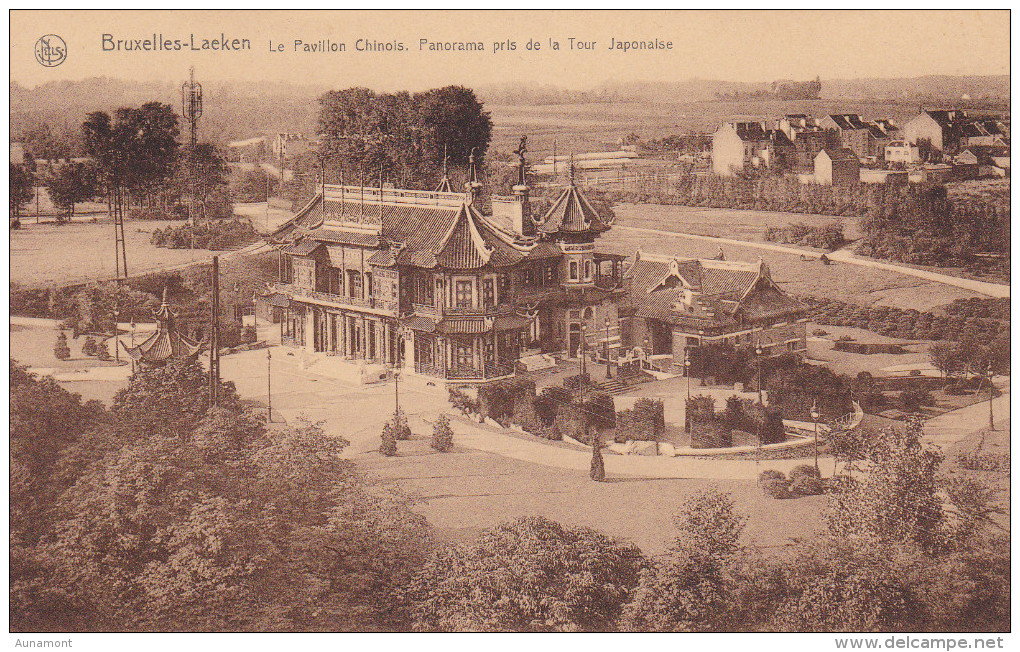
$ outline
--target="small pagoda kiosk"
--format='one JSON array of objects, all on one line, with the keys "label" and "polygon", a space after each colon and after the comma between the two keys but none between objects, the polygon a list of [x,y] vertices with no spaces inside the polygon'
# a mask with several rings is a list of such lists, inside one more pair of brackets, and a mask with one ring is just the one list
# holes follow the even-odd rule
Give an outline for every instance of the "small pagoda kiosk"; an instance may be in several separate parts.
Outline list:
[{"label": "small pagoda kiosk", "polygon": [[164,288],[162,303],[154,314],[157,321],[157,329],[153,334],[136,346],[128,346],[121,343],[128,354],[134,361],[151,366],[162,366],[173,360],[184,360],[196,356],[203,347],[203,343],[191,339],[177,330],[175,322],[175,315],[169,310],[167,289]]}]

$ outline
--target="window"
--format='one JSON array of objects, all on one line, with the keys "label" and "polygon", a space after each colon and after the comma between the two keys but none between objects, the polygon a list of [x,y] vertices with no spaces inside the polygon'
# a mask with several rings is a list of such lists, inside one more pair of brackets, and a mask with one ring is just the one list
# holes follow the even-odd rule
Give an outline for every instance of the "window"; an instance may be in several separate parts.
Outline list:
[{"label": "window", "polygon": [[342,294],[342,277],[341,270],[336,268],[330,268],[329,272],[330,276],[330,286],[329,291],[333,294]]},{"label": "window", "polygon": [[495,286],[494,279],[490,278],[483,279],[483,305],[486,307],[490,307],[494,306],[496,302],[495,295]]},{"label": "window", "polygon": [[365,272],[365,285],[366,289],[365,296],[369,297],[373,296],[373,280],[371,272]]},{"label": "window", "polygon": [[456,364],[461,367],[469,367],[473,366],[473,350],[472,345],[454,341],[454,356]]},{"label": "window", "polygon": [[591,264],[591,260],[584,260],[584,276],[585,280],[590,280],[592,276]]},{"label": "window", "polygon": [[570,280],[574,281],[578,280],[578,265],[577,261],[571,261],[569,264],[569,276]]},{"label": "window", "polygon": [[457,280],[455,287],[455,306],[458,308],[472,308],[472,280]]},{"label": "window", "polygon": [[349,288],[349,296],[352,298],[363,298],[363,291],[362,278],[360,274],[357,270],[352,270],[348,272],[350,277]]}]

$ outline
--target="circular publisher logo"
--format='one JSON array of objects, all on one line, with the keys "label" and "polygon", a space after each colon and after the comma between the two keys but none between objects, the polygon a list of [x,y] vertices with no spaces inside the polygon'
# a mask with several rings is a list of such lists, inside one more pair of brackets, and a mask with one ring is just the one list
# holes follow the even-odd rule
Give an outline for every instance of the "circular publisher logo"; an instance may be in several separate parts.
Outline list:
[{"label": "circular publisher logo", "polygon": [[66,60],[67,56],[67,47],[65,42],[60,36],[53,34],[48,34],[39,38],[35,44],[34,51],[36,60],[42,65],[46,67],[53,67],[58,66]]}]

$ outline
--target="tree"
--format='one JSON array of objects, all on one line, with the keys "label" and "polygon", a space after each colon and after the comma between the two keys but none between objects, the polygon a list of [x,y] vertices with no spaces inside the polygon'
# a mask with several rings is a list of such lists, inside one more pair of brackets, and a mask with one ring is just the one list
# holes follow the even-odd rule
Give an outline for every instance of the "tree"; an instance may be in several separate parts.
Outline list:
[{"label": "tree", "polygon": [[96,166],[79,163],[69,163],[59,167],[58,172],[47,180],[47,187],[51,198],[56,206],[62,209],[65,215],[73,216],[75,203],[90,199],[96,195],[98,182]]},{"label": "tree", "polygon": [[[190,431],[205,415],[209,407],[209,378],[202,366],[193,357],[185,360],[172,360],[162,366],[139,365],[128,381],[128,385],[114,396],[112,412],[117,418],[120,426],[131,437],[147,437],[157,434],[168,435]],[[240,402],[232,383],[222,382],[219,394],[219,405],[225,407],[237,406]]]},{"label": "tree", "polygon": [[395,456],[397,452],[395,425],[392,421],[387,421],[383,426],[381,436],[381,442],[378,450],[383,455],[389,457]]},{"label": "tree", "polygon": [[189,148],[177,158],[173,177],[170,181],[176,196],[193,196],[201,211],[201,216],[207,219],[212,217],[206,203],[226,187],[230,171],[225,159],[212,143],[197,143],[193,148]]},{"label": "tree", "polygon": [[641,573],[640,583],[634,593],[634,599],[627,606],[623,621],[624,628],[631,631],[714,631],[731,628],[729,596],[734,586],[731,571],[741,550],[738,541],[747,519],[735,511],[732,497],[709,488],[700,492],[688,499],[675,519],[678,532],[665,558],[654,562]]},{"label": "tree", "polygon": [[11,163],[9,177],[9,191],[10,209],[16,216],[20,215],[21,208],[33,198],[34,177],[22,166]]},{"label": "tree", "polygon": [[319,133],[325,134],[321,156],[333,167],[342,168],[346,181],[363,180],[373,185],[379,174],[387,175],[402,187],[433,187],[447,155],[452,166],[465,167],[473,150],[480,167],[491,137],[492,122],[471,89],[457,86],[449,86],[412,95],[405,93],[379,94],[365,88],[351,88],[328,92],[320,98]]},{"label": "tree", "polygon": [[423,518],[410,511],[407,502],[376,487],[368,487],[349,460],[341,459],[346,440],[329,437],[314,425],[267,431],[254,413],[216,407],[188,432],[155,435],[126,444],[93,463],[62,499],[55,548],[68,563],[70,579],[110,614],[114,629],[197,631],[406,629],[392,596],[407,583],[428,549],[428,532]]},{"label": "tree", "polygon": [[90,336],[86,336],[82,346],[82,353],[88,356],[94,356],[96,353],[96,343],[94,339]]},{"label": "tree", "polygon": [[440,414],[434,426],[433,435],[431,444],[432,448],[440,452],[447,452],[453,447],[453,432],[451,427],[449,417],[445,414]]},{"label": "tree", "polygon": [[602,482],[605,480],[605,466],[601,450],[602,444],[601,436],[597,433],[592,433],[591,440],[592,454],[592,458],[590,466],[590,477],[593,481]]},{"label": "tree", "polygon": [[961,365],[960,352],[958,344],[946,341],[941,341],[933,343],[929,350],[929,357],[933,365],[937,369],[946,377],[953,375],[958,371]]},{"label": "tree", "polygon": [[482,532],[474,542],[442,548],[424,565],[408,591],[408,601],[412,608],[412,626],[417,631],[612,631],[638,579],[639,570],[644,562],[639,550],[632,544],[608,537],[589,528],[570,528],[541,517],[523,517]]},{"label": "tree", "polygon": [[882,430],[868,444],[865,456],[869,472],[862,478],[831,494],[826,517],[829,531],[833,537],[847,541],[912,544],[927,552],[937,550],[945,544],[946,523],[939,496],[940,484],[937,473],[943,457],[939,451],[921,443],[922,429],[921,420],[914,418],[903,431],[892,427]]},{"label": "tree", "polygon": [[70,350],[68,344],[66,333],[60,330],[54,349],[54,356],[60,360],[68,360],[70,357]]},{"label": "tree", "polygon": [[394,413],[392,422],[394,435],[397,440],[409,440],[412,434],[408,422],[406,415],[401,409],[397,408]]}]

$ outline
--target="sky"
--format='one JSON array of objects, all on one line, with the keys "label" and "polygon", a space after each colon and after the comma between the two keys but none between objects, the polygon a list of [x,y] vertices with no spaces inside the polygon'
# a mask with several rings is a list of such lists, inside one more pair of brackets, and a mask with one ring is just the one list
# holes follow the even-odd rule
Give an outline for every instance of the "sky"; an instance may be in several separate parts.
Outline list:
[{"label": "sky", "polygon": [[[227,11],[11,11],[11,80],[29,87],[52,81],[104,76],[143,81],[178,81],[195,65],[200,80],[282,81],[336,87],[363,85],[379,90],[417,90],[452,83],[474,86],[519,82],[585,88],[607,81],[680,81],[693,78],[764,83],[777,79],[894,78],[934,74],[965,75],[1009,74],[1009,11],[678,11],[606,12],[570,11],[295,12]],[[36,42],[45,34],[57,34],[67,45],[67,57],[57,66],[43,66],[36,60]],[[182,40],[181,51],[116,51],[115,41],[154,40]],[[191,50],[191,40],[221,39],[247,39],[250,48],[234,51]],[[482,42],[483,51],[433,51],[421,45],[421,38],[433,42]],[[343,43],[347,51],[294,52],[296,39],[308,44]],[[377,43],[402,43],[405,51],[356,51],[358,38]],[[617,42],[672,43],[671,48],[620,51],[608,46]],[[504,43],[503,51],[493,52],[496,42]]]}]

